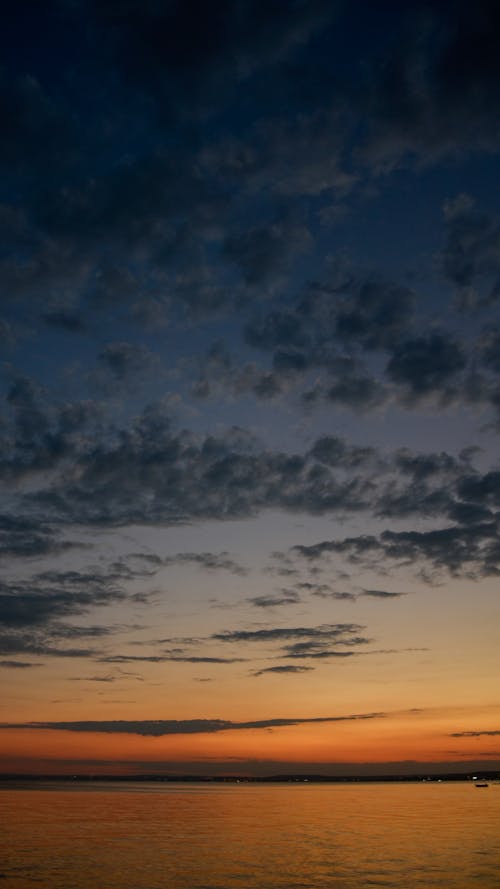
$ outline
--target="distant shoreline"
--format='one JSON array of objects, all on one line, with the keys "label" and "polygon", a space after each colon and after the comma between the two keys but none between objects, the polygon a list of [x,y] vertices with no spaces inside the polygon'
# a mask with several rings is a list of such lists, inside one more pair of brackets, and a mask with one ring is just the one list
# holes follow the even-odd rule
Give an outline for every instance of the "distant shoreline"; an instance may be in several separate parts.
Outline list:
[{"label": "distant shoreline", "polygon": [[208,776],[188,775],[170,776],[148,775],[65,775],[45,774],[41,775],[11,774],[0,774],[0,786],[18,784],[62,783],[66,784],[111,783],[173,783],[226,784],[292,784],[303,783],[326,784],[375,783],[430,783],[453,782],[471,782],[477,780],[500,781],[500,773],[496,770],[482,770],[477,773],[456,773],[401,775],[391,775],[361,776],[357,775],[343,776],[328,776],[309,774],[272,775],[268,776]]}]

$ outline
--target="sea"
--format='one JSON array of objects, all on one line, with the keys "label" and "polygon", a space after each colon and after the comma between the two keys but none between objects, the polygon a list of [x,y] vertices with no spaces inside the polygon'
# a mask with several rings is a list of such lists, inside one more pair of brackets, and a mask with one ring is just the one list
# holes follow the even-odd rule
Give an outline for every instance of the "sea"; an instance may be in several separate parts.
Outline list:
[{"label": "sea", "polygon": [[370,887],[472,889],[500,889],[500,783],[477,789],[472,782],[372,783],[321,784],[303,782],[290,784],[226,783],[59,783],[5,786],[0,790],[0,889],[249,889],[366,889]]}]

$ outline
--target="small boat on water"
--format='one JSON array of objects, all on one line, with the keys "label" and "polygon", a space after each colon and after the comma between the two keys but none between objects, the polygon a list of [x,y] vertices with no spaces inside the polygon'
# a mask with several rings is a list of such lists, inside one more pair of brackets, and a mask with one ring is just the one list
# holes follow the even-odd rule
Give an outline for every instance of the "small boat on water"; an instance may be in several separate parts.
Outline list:
[{"label": "small boat on water", "polygon": [[475,787],[480,788],[485,788],[489,786],[490,785],[486,782],[476,782],[475,785]]}]

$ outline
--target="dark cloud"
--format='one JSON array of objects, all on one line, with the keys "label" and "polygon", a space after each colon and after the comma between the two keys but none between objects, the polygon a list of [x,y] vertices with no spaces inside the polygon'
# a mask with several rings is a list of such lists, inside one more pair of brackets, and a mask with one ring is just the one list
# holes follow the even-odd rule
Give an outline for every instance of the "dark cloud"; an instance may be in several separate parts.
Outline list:
[{"label": "dark cloud", "polygon": [[270,642],[308,639],[315,640],[323,640],[340,645],[348,644],[353,635],[363,629],[361,625],[350,623],[340,623],[338,624],[326,624],[314,627],[281,627],[265,628],[254,630],[243,630],[225,631],[213,634],[210,638],[224,642]]},{"label": "dark cloud", "polygon": [[[263,217],[253,225],[239,211],[231,216],[232,205],[239,203],[221,178],[220,159],[214,169],[208,158],[221,141],[217,120],[222,108],[240,105],[243,86],[308,42],[310,38],[333,14],[329,4],[322,0],[281,9],[252,0],[237,5],[220,2],[208,8],[198,2],[171,3],[161,9],[156,3],[89,3],[58,4],[39,25],[47,38],[38,53],[22,52],[27,36],[18,19],[14,37],[22,61],[39,76],[5,74],[0,85],[0,97],[7,136],[0,157],[11,176],[21,177],[20,191],[25,215],[7,229],[12,248],[0,266],[9,301],[23,300],[27,313],[36,302],[47,325],[69,334],[94,328],[95,312],[153,325],[185,311],[194,316],[227,308],[238,300],[233,281],[228,282],[225,268],[235,262],[248,283],[274,276],[308,240],[306,225],[291,218],[288,208],[267,207]],[[58,61],[57,86],[47,74]],[[19,201],[5,210],[14,218]],[[213,241],[221,247],[213,263]],[[256,113],[250,107],[243,115],[252,119]],[[204,134],[201,145],[198,129],[203,121]],[[71,44],[71,59],[62,48]],[[210,135],[204,123],[211,117]],[[63,29],[67,40],[57,40]]]},{"label": "dark cloud", "polygon": [[421,482],[437,476],[442,481],[451,481],[463,470],[464,464],[460,465],[456,459],[446,452],[434,453],[414,453],[405,448],[397,451],[395,455],[395,462],[398,470],[407,475],[411,476],[414,481]]},{"label": "dark cloud", "polygon": [[482,339],[480,343],[480,359],[483,365],[496,374],[500,374],[500,331],[496,328],[487,332]]},{"label": "dark cloud", "polygon": [[281,592],[274,595],[264,595],[251,597],[246,600],[252,605],[259,608],[271,608],[281,606],[300,604],[300,595],[294,590],[283,589]]},{"label": "dark cloud", "polygon": [[45,556],[59,554],[79,544],[62,539],[59,531],[34,519],[4,514],[0,516],[0,558],[39,558]]},{"label": "dark cloud", "polygon": [[[59,571],[61,572],[43,572],[34,576],[30,581],[3,583],[0,587],[0,621],[3,625],[20,628],[46,625],[57,618],[85,614],[91,607],[122,601],[127,597],[125,591],[116,585],[116,577],[96,572]],[[71,628],[67,628],[67,632],[71,633]]]},{"label": "dark cloud", "polygon": [[[319,640],[307,640],[309,641],[299,642],[284,646],[282,650],[282,656],[286,658],[297,659],[319,659],[323,660],[341,658],[347,658],[354,657],[357,653],[357,651],[332,648],[330,643]],[[342,643],[353,647],[362,646],[369,643],[369,639],[362,637],[354,637],[348,642]]]},{"label": "dark cloud", "polygon": [[367,446],[359,446],[349,445],[344,439],[334,436],[325,436],[316,440],[314,445],[310,452],[311,456],[323,464],[335,467],[340,467],[348,469],[354,469],[359,466],[369,464],[375,460],[377,456],[375,449]]},{"label": "dark cloud", "polygon": [[388,561],[402,565],[415,565],[429,563],[436,571],[444,571],[452,576],[476,579],[480,577],[497,576],[500,571],[500,550],[497,539],[497,520],[462,526],[451,526],[425,531],[383,531],[379,536],[361,535],[336,541],[325,541],[307,546],[299,545],[292,548],[292,553],[310,564],[336,554],[345,556],[352,563],[379,567]]},{"label": "dark cloud", "polygon": [[[187,663],[226,664],[241,663],[251,660],[254,655],[246,650],[247,645],[261,644],[272,648],[275,658],[321,658],[350,657],[360,648],[372,641],[359,633],[365,628],[357,624],[349,623],[340,623],[306,627],[265,627],[257,629],[240,629],[215,633],[205,637],[196,638],[155,640],[155,645],[168,643],[177,646],[152,655],[136,655],[116,654],[99,657],[99,662],[114,664],[139,662],[164,663],[170,662]],[[204,650],[204,646],[210,646],[222,642],[237,646],[237,656],[224,657],[217,654],[213,655],[210,648]],[[273,601],[257,607],[270,608],[285,603]]]},{"label": "dark cloud", "polygon": [[26,72],[9,77],[6,70],[2,70],[0,81],[0,105],[2,113],[4,137],[0,151],[0,163],[11,170],[15,176],[53,173],[66,165],[76,147],[75,139],[77,131],[69,109],[54,97],[50,96],[35,77]]},{"label": "dark cloud", "polygon": [[319,583],[314,583],[309,581],[305,581],[296,584],[297,588],[313,594],[313,595],[324,596],[322,595],[329,596],[332,591],[331,587],[327,584]]},{"label": "dark cloud", "polygon": [[305,225],[299,223],[292,218],[278,218],[263,226],[246,231],[238,235],[232,234],[227,237],[224,247],[225,256],[238,266],[247,284],[253,285],[278,283],[280,274],[290,266],[297,255],[305,251],[311,243],[311,237]]},{"label": "dark cloud", "polygon": [[0,667],[10,669],[29,669],[33,667],[42,666],[38,663],[18,660],[0,660]]},{"label": "dark cloud", "polygon": [[280,675],[287,674],[294,674],[308,672],[315,668],[305,666],[285,665],[264,668],[256,671],[251,675],[257,676],[256,677],[269,674],[276,674]]},{"label": "dark cloud", "polygon": [[456,391],[459,375],[466,365],[466,357],[460,345],[443,334],[436,333],[428,337],[421,337],[402,342],[393,348],[391,357],[387,365],[387,374],[391,380],[403,387],[405,393],[411,399],[419,399],[434,394],[444,401],[448,400]]},{"label": "dark cloud", "polygon": [[399,598],[407,595],[407,593],[390,591],[375,589],[363,589],[361,595],[374,598],[382,599],[386,599]]},{"label": "dark cloud", "polygon": [[158,101],[163,115],[179,114],[191,116],[199,106],[208,110],[211,104],[245,81],[256,69],[272,65],[287,55],[293,47],[306,42],[315,29],[326,22],[331,14],[330,5],[321,0],[310,3],[300,1],[287,8],[269,7],[261,2],[242,2],[236,7],[227,2],[219,2],[209,8],[195,0],[185,3],[175,2],[163,7],[151,2],[145,4],[130,0],[124,5],[113,0],[87,6],[95,15],[96,28],[107,54],[112,50],[115,60],[130,83]]},{"label": "dark cloud", "polygon": [[139,721],[127,720],[56,722],[6,723],[0,724],[0,729],[18,728],[58,730],[78,732],[93,732],[117,734],[136,734],[146,736],[162,736],[166,735],[212,733],[234,730],[278,728],[303,724],[331,723],[385,718],[386,714],[374,712],[341,716],[284,719],[280,718],[245,722],[235,722],[217,719],[167,720],[143,720]]},{"label": "dark cloud", "polygon": [[247,324],[244,331],[246,342],[255,348],[271,353],[274,383],[279,392],[291,374],[307,383],[311,371],[323,370],[326,378],[303,392],[303,400],[310,405],[320,398],[360,410],[370,409],[382,403],[388,396],[382,380],[378,380],[353,350],[366,353],[393,348],[394,341],[402,338],[412,329],[415,295],[411,290],[373,277],[357,275],[350,269],[334,266],[331,271],[331,280],[310,285],[293,306],[279,310],[275,309]]},{"label": "dark cloud", "polygon": [[9,656],[26,655],[41,657],[72,658],[88,658],[97,656],[97,649],[86,647],[76,647],[65,645],[61,647],[61,632],[55,640],[49,631],[35,629],[27,630],[11,628],[6,631],[0,629],[0,654]]},{"label": "dark cloud", "polygon": [[299,349],[308,343],[308,335],[303,326],[301,316],[298,311],[286,310],[272,310],[260,319],[248,324],[244,330],[246,342],[252,346],[264,350],[274,350],[278,348],[294,348]]},{"label": "dark cloud", "polygon": [[335,319],[335,332],[340,340],[358,343],[368,350],[387,347],[408,328],[413,316],[415,300],[415,295],[411,290],[383,281],[369,279],[357,282],[346,295],[337,309]]},{"label": "dark cloud", "polygon": [[337,601],[344,601],[355,602],[359,596],[365,596],[375,598],[385,599],[396,598],[408,595],[407,593],[389,591],[377,589],[363,589],[358,593],[343,591],[332,590],[331,586],[323,583],[301,582],[296,585],[298,589],[304,590],[321,599],[329,599]]},{"label": "dark cloud", "polygon": [[[4,448],[0,466],[0,477],[8,483],[54,469],[76,456],[86,445],[89,436],[96,435],[100,427],[101,409],[96,403],[88,400],[50,404],[43,389],[27,377],[14,377],[7,392],[6,403],[8,411],[4,431]],[[11,530],[20,529],[19,524],[13,526]],[[47,534],[53,533],[49,527]]]},{"label": "dark cloud", "polygon": [[396,13],[396,29],[389,29],[379,48],[378,64],[370,66],[365,112],[367,133],[361,153],[364,160],[377,170],[387,171],[403,164],[418,163],[432,163],[447,156],[455,156],[479,149],[494,150],[498,142],[498,122],[490,111],[498,102],[500,91],[500,70],[495,48],[500,27],[497,5],[491,0],[482,0],[473,7],[463,1],[453,5],[434,2],[421,6],[400,8]]},{"label": "dark cloud", "polygon": [[[6,137],[0,157],[9,176],[15,175],[21,198],[5,208],[9,239],[15,246],[1,264],[8,300],[37,304],[47,324],[69,334],[91,328],[97,308],[120,307],[118,317],[157,323],[184,311],[194,315],[227,309],[248,298],[246,284],[274,281],[309,241],[309,201],[325,195],[322,217],[366,178],[409,161],[432,162],[447,154],[497,148],[498,65],[494,49],[500,23],[492,0],[471,6],[461,2],[452,14],[446,5],[429,2],[424,10],[377,10],[383,39],[360,49],[365,64],[353,63],[348,41],[362,42],[354,11],[320,0],[267,7],[261,0],[216,4],[115,2],[51,4],[45,20],[30,5],[30,26],[43,29],[47,39],[36,54],[30,53],[29,32],[21,23],[22,9],[9,20],[19,58],[9,59],[0,86]],[[377,349],[400,337],[412,313],[413,296],[406,288],[371,280],[355,285],[351,300],[343,299],[331,316],[330,333],[343,342]],[[302,359],[308,366],[324,366],[313,341]],[[235,287],[232,265],[236,264],[244,280],[241,288]],[[368,12],[365,24],[370,31],[373,13]]]},{"label": "dark cloud", "polygon": [[78,682],[90,682],[107,683],[111,683],[116,681],[116,677],[108,675],[104,676],[94,676],[74,677],[70,677],[67,681]]},{"label": "dark cloud", "polygon": [[[331,466],[315,461],[312,455],[291,454],[265,449],[252,441],[237,427],[220,436],[198,437],[185,431],[175,432],[168,417],[160,406],[150,406],[127,428],[109,431],[109,439],[102,435],[90,444],[86,439],[74,461],[78,471],[66,473],[25,498],[31,508],[43,509],[49,521],[95,525],[119,525],[135,523],[175,523],[206,518],[226,519],[248,517],[268,507],[321,514],[334,510],[359,510],[368,506],[373,493],[370,479],[356,473],[347,479],[337,477]],[[347,447],[340,462],[359,462],[359,449],[355,448],[351,459]],[[236,566],[228,560],[226,570],[235,570]]]},{"label": "dark cloud", "polygon": [[145,663],[163,663],[171,660],[171,656],[157,655],[127,655],[117,654],[115,655],[110,655],[98,657],[98,662],[100,663],[117,664],[142,662]]},{"label": "dark cloud", "polygon": [[355,593],[344,591],[339,591],[333,590],[329,584],[317,582],[305,581],[296,584],[296,588],[307,592],[321,599],[329,599],[339,601],[355,601],[357,597]]},{"label": "dark cloud", "polygon": [[470,196],[463,194],[446,203],[444,208],[447,227],[447,240],[442,252],[441,260],[444,275],[456,290],[460,306],[466,309],[483,308],[488,305],[497,302],[500,296],[500,224],[498,220],[476,208],[474,201]]},{"label": "dark cloud", "polygon": [[482,730],[478,731],[469,731],[455,732],[450,734],[450,737],[471,737],[492,736],[496,736],[500,735],[500,730]]},{"label": "dark cloud", "polygon": [[59,328],[72,333],[83,333],[86,329],[86,325],[83,319],[77,314],[63,309],[58,311],[56,310],[47,312],[43,314],[43,320],[49,327]]},{"label": "dark cloud", "polygon": [[123,342],[109,343],[97,357],[103,367],[110,371],[113,377],[119,382],[129,378],[137,378],[153,371],[158,363],[157,357],[144,346]]},{"label": "dark cloud", "polygon": [[91,569],[85,571],[67,570],[39,572],[27,580],[17,580],[3,581],[0,585],[0,653],[7,654],[19,653],[65,657],[94,657],[98,652],[93,648],[74,648],[74,640],[98,640],[109,636],[119,628],[114,626],[95,624],[81,626],[66,622],[72,618],[85,615],[97,607],[102,607],[126,601],[147,602],[147,594],[129,594],[123,583],[145,573],[141,570],[134,572],[119,562],[106,571]]},{"label": "dark cloud", "polygon": [[246,660],[243,658],[233,658],[215,657],[205,656],[183,655],[168,655],[166,659],[167,660],[175,662],[189,663],[224,664],[240,663]]},{"label": "dark cloud", "polygon": [[[200,645],[207,640],[199,639],[182,639],[184,647],[171,648],[156,654],[135,655],[129,654],[113,654],[100,656],[97,660],[101,663],[115,664],[138,663],[151,663],[156,664],[173,662],[178,663],[207,664],[232,664],[245,662],[246,658],[236,657],[226,657],[193,653],[187,652],[185,646]],[[157,640],[157,644],[176,641],[163,639]]]},{"label": "dark cloud", "polygon": [[357,596],[353,593],[345,591],[329,591],[326,587],[326,585],[318,584],[316,589],[312,589],[312,594],[320,598],[329,598],[338,601],[355,601]]},{"label": "dark cloud", "polygon": [[459,496],[470,505],[487,504],[493,507],[500,507],[500,471],[493,470],[481,475],[477,473],[465,474],[459,481],[457,487]]},{"label": "dark cloud", "polygon": [[289,627],[267,628],[256,630],[240,630],[215,634],[211,638],[215,640],[240,644],[253,643],[274,644],[279,643],[277,656],[281,658],[306,659],[327,659],[351,657],[356,653],[356,649],[367,644],[372,640],[358,634],[364,627],[357,624],[349,623],[345,624],[327,624],[314,627]]},{"label": "dark cloud", "polygon": [[346,374],[338,377],[335,383],[324,387],[318,386],[314,389],[304,394],[304,402],[306,406],[311,404],[319,397],[329,402],[361,412],[367,411],[382,405],[387,398],[387,393],[377,381],[367,375]]},{"label": "dark cloud", "polygon": [[229,557],[227,552],[216,553],[204,552],[200,553],[188,552],[183,553],[178,553],[172,556],[168,556],[161,559],[161,565],[166,566],[181,564],[193,564],[205,570],[215,571],[222,570],[238,576],[246,576],[247,570]]}]

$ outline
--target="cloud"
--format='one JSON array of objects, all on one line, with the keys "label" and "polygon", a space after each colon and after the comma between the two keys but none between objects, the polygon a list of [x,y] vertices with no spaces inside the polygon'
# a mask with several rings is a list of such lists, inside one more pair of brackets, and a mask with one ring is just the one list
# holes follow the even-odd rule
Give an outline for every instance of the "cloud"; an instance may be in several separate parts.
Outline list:
[{"label": "cloud", "polygon": [[[179,646],[165,650],[158,654],[146,655],[107,655],[99,658],[99,662],[106,663],[148,662],[157,663],[171,662],[188,663],[226,664],[241,663],[252,660],[254,655],[245,646],[261,645],[270,646],[274,651],[273,658],[331,658],[350,657],[357,653],[357,649],[366,645],[372,640],[360,634],[364,628],[358,624],[343,623],[341,624],[326,624],[310,627],[266,627],[258,629],[248,629],[226,630],[204,637],[180,639],[166,639],[156,640],[156,644],[170,643]],[[204,646],[213,646],[222,642],[238,646],[237,655],[228,657],[213,655],[210,649],[204,654]],[[195,645],[195,651],[188,650]],[[272,607],[272,604],[260,607]]]},{"label": "cloud", "polygon": [[[401,164],[434,163],[445,155],[497,150],[499,79],[496,44],[500,24],[493,0],[484,0],[473,7],[461,1],[454,11],[435,3],[422,8],[380,11],[384,40],[369,44],[364,65],[344,67],[346,39],[359,38],[359,24],[352,10],[321,0],[284,7],[248,0],[207,6],[194,1],[164,5],[128,0],[125,10],[112,0],[101,3],[53,4],[42,20],[34,9],[29,10],[35,27],[44,27],[48,35],[42,54],[30,60],[30,75],[2,74],[0,93],[10,125],[0,156],[6,178],[16,183],[16,202],[3,210],[9,249],[0,269],[9,301],[64,335],[96,329],[96,316],[156,325],[186,313],[195,316],[247,305],[248,290],[276,280],[310,241],[309,220],[342,211],[346,196]],[[354,282],[351,296],[330,313],[329,340],[373,350],[401,338],[413,313],[410,290],[372,278]],[[327,366],[319,335],[306,342],[302,361],[310,367]],[[358,405],[375,406],[383,394],[367,391],[368,373],[356,374]],[[257,395],[281,388],[280,345],[275,344],[277,369],[254,390]],[[64,89],[55,89],[44,75],[47,59],[58,59]],[[347,403],[347,381],[341,378],[330,387],[331,401]],[[14,29],[25,53],[27,38],[14,13]],[[71,63],[61,51],[61,33],[73,48]],[[90,109],[84,101],[89,92],[100,96]],[[307,308],[303,301],[291,313],[301,315]],[[86,75],[70,77],[72,64]]]},{"label": "cloud", "polygon": [[141,662],[146,663],[163,663],[172,659],[168,656],[158,655],[127,655],[117,654],[115,655],[109,655],[98,657],[97,659],[99,663],[117,664]]},{"label": "cloud", "polygon": [[350,562],[375,568],[388,561],[408,565],[428,562],[435,569],[456,577],[462,576],[471,579],[498,575],[500,571],[500,552],[497,539],[498,529],[496,521],[473,523],[466,526],[451,526],[425,531],[383,531],[379,536],[361,535],[336,541],[325,541],[310,545],[295,545],[290,552],[310,564],[334,554],[344,555]]},{"label": "cloud", "polygon": [[[347,650],[334,648],[327,642],[313,640],[313,641],[298,642],[284,646],[282,650],[282,656],[286,658],[297,659],[322,659],[320,660],[350,658],[355,656],[359,653],[350,649]],[[362,646],[369,643],[370,639],[362,637],[354,637],[348,644],[353,647]]]},{"label": "cloud", "polygon": [[15,75],[9,80],[6,72],[2,72],[0,79],[0,100],[5,112],[8,123],[0,152],[0,163],[18,176],[28,171],[46,175],[55,172],[58,168],[65,167],[71,151],[76,148],[75,138],[77,133],[74,120],[67,109],[50,96],[35,77],[29,74]]},{"label": "cloud", "polygon": [[158,369],[159,365],[158,356],[154,355],[147,347],[126,342],[115,342],[107,345],[98,355],[98,360],[103,368],[107,370],[116,381],[122,382],[130,378],[135,379],[142,377]]},{"label": "cloud", "polygon": [[47,326],[61,329],[68,332],[75,333],[82,333],[86,331],[86,324],[82,317],[68,309],[64,309],[58,310],[56,309],[51,311],[45,312],[42,316],[43,321]]},{"label": "cloud", "polygon": [[238,576],[246,576],[247,570],[229,557],[227,552],[216,553],[204,552],[200,553],[190,552],[182,552],[161,559],[162,566],[168,566],[180,564],[193,564],[205,570],[215,571],[222,570]]},{"label": "cloud", "polygon": [[0,558],[38,558],[50,555],[57,555],[80,544],[62,539],[60,531],[40,522],[36,519],[13,515],[3,514],[0,518]]},{"label": "cloud", "polygon": [[[75,458],[88,441],[87,437],[97,434],[101,418],[101,408],[91,400],[69,401],[51,405],[43,388],[27,377],[15,376],[11,381],[7,392],[6,401],[7,410],[4,431],[5,452],[0,462],[0,477],[7,483],[29,478],[56,468]],[[11,530],[23,529],[14,525]],[[30,522],[28,517],[23,521]],[[49,533],[55,533],[49,528]]]},{"label": "cloud", "polygon": [[261,669],[253,672],[253,675],[257,677],[268,674],[276,674],[280,675],[287,674],[294,674],[308,672],[314,669],[313,667],[289,665],[280,665]]},{"label": "cloud", "polygon": [[[258,629],[248,629],[226,630],[196,639],[168,639],[156,640],[157,644],[167,643],[183,645],[154,655],[111,655],[98,658],[101,663],[124,663],[138,661],[158,663],[168,662],[222,664],[242,663],[252,660],[253,655],[245,646],[264,645],[274,650],[274,658],[282,659],[331,658],[352,657],[360,647],[367,645],[371,640],[360,633],[364,627],[351,623],[325,624],[309,627],[265,627]],[[212,654],[210,650],[203,652],[203,646],[222,642],[237,646],[237,656],[225,657]],[[259,607],[271,608],[277,603],[273,603]],[[196,645],[196,649],[192,654],[188,649]],[[282,672],[294,672],[286,670]]]},{"label": "cloud", "polygon": [[256,285],[278,283],[280,274],[290,266],[299,254],[307,250],[312,241],[307,227],[291,218],[274,219],[266,225],[247,230],[240,234],[232,234],[227,236],[224,247],[225,256],[238,266],[247,284]]},{"label": "cloud", "polygon": [[438,4],[401,9],[395,20],[396,27],[391,28],[368,69],[364,108],[366,135],[359,155],[373,170],[387,172],[413,163],[432,164],[444,158],[479,150],[495,150],[498,138],[498,124],[491,112],[498,100],[500,85],[500,73],[495,47],[500,27],[497,5],[491,0],[482,0],[476,6],[461,1],[453,6]]},{"label": "cloud", "polygon": [[473,199],[469,195],[461,194],[453,200],[447,201],[444,206],[444,213],[447,226],[447,240],[441,254],[442,271],[445,277],[455,288],[460,306],[465,309],[479,309],[497,302],[500,296],[500,222],[492,216],[477,209]]},{"label": "cloud", "polygon": [[383,719],[387,714],[374,712],[340,716],[301,718],[280,718],[242,722],[235,722],[219,719],[163,720],[107,720],[59,722],[0,723],[0,729],[8,729],[15,728],[36,730],[40,729],[79,732],[122,734],[133,734],[156,737],[168,735],[217,733],[222,731],[277,728],[306,724],[331,723],[377,719]]},{"label": "cloud", "polygon": [[225,657],[205,655],[193,655],[184,653],[182,649],[175,649],[175,650],[156,655],[133,655],[121,654],[107,655],[97,658],[99,663],[117,664],[132,663],[167,663],[171,662],[200,664],[231,664],[244,662],[247,659],[238,657]]},{"label": "cloud", "polygon": [[227,664],[240,663],[245,661],[245,658],[229,658],[205,656],[183,655],[168,655],[165,660],[176,662],[191,663],[198,664],[196,663],[217,664]]},{"label": "cloud", "polygon": [[107,683],[111,683],[116,681],[116,677],[108,675],[104,676],[94,676],[74,677],[70,677],[67,681],[78,682],[90,682]]},{"label": "cloud", "polygon": [[41,664],[37,663],[18,660],[0,660],[0,667],[10,669],[29,669],[29,668],[41,666]]},{"label": "cloud", "polygon": [[367,446],[358,446],[349,444],[342,438],[335,436],[324,436],[317,439],[310,451],[311,456],[323,464],[337,468],[341,467],[347,469],[355,469],[360,466],[369,465],[376,461],[377,455],[374,448]]},{"label": "cloud", "polygon": [[47,518],[66,523],[109,525],[171,523],[209,518],[226,519],[248,517],[264,509],[276,508],[320,514],[337,509],[358,510],[367,506],[370,484],[360,473],[346,480],[337,477],[330,466],[315,463],[313,456],[273,451],[249,442],[243,431],[235,428],[219,436],[199,437],[185,431],[175,432],[164,410],[157,405],[148,407],[126,428],[110,431],[110,437],[99,436],[91,445],[87,442],[73,460],[73,470],[44,484],[37,490],[25,495],[26,506],[44,510]]},{"label": "cloud", "polygon": [[[12,628],[7,631],[0,630],[0,655],[29,655],[43,657],[70,658],[84,658],[95,657],[98,653],[94,648],[65,646],[61,647],[55,643],[49,631],[36,629],[26,630]],[[60,633],[56,641],[61,639]]]},{"label": "cloud", "polygon": [[362,411],[382,403],[388,396],[382,380],[377,380],[364,364],[360,355],[377,350],[386,350],[410,331],[413,323],[415,296],[411,290],[373,276],[357,274],[350,268],[335,264],[324,282],[309,285],[293,304],[281,309],[272,309],[247,324],[244,330],[245,341],[253,347],[271,354],[273,373],[278,390],[290,374],[307,383],[311,371],[323,370],[326,378],[304,392],[304,401],[309,404],[321,397]]},{"label": "cloud", "polygon": [[240,630],[228,631],[212,634],[211,639],[224,642],[266,642],[285,641],[299,639],[327,640],[336,644],[348,644],[351,636],[364,628],[360,625],[351,623],[343,623],[339,624],[325,624],[314,627],[276,627],[253,630]]},{"label": "cloud", "polygon": [[270,595],[266,595],[251,597],[246,600],[250,604],[259,608],[270,608],[288,605],[294,605],[300,603],[300,596],[296,591],[284,589],[280,594]]},{"label": "cloud", "polygon": [[407,595],[407,593],[390,591],[375,589],[363,589],[361,595],[374,598],[383,599],[389,599],[402,597]]},{"label": "cloud", "polygon": [[[244,327],[243,333],[246,344],[267,356],[267,364],[255,362],[237,363],[223,343],[216,344],[199,363],[198,379],[192,386],[193,395],[204,398],[217,393],[250,394],[261,399],[281,397],[295,392],[304,409],[326,401],[360,412],[371,411],[394,399],[406,409],[422,401],[439,406],[461,398],[474,402],[491,400],[485,381],[473,368],[474,344],[460,341],[443,328],[430,333],[422,332],[422,321],[416,314],[417,294],[409,288],[338,263],[328,270],[323,281],[305,285],[294,300],[258,313]],[[381,353],[381,361],[375,364],[372,355]]]},{"label": "cloud", "polygon": [[219,642],[226,642],[239,644],[258,643],[268,645],[278,645],[276,657],[290,659],[323,659],[353,657],[358,648],[367,645],[371,640],[359,633],[365,628],[352,622],[340,624],[325,624],[313,627],[270,627],[254,630],[241,630],[229,631],[213,634],[210,638]]},{"label": "cloud", "polygon": [[453,382],[457,383],[460,372],[464,370],[466,365],[466,357],[459,344],[443,334],[436,333],[428,337],[420,337],[402,342],[393,348],[391,357],[387,365],[387,372],[390,379],[403,387],[409,400],[423,398],[436,393],[442,401],[449,400],[456,392],[452,386]]},{"label": "cloud", "polygon": [[331,17],[330,5],[321,0],[310,3],[298,2],[291,9],[269,8],[262,3],[243,1],[236,9],[226,2],[209,9],[194,0],[162,8],[150,3],[145,6],[135,0],[128,3],[126,13],[111,0],[93,7],[96,34],[108,58],[111,51],[114,64],[134,88],[143,90],[150,99],[156,100],[163,116],[191,115],[209,107],[235,91],[235,82],[244,83],[258,68],[266,68],[285,58],[295,46],[306,43],[313,32]]},{"label": "cloud", "polygon": [[[4,583],[0,585],[0,624],[17,628],[43,626],[56,619],[86,613],[91,607],[122,601],[127,597],[125,591],[116,585],[116,576],[96,572],[56,571],[37,574],[29,581]],[[67,632],[71,633],[71,628],[67,628]]]},{"label": "cloud", "polygon": [[469,731],[455,732],[450,734],[450,737],[471,737],[492,736],[496,736],[500,735],[500,730],[482,730],[478,731]]},{"label": "cloud", "polygon": [[323,583],[315,583],[309,581],[296,584],[297,588],[305,591],[317,597],[324,599],[331,599],[341,601],[355,601],[356,597],[355,593],[335,591],[327,584]]},{"label": "cloud", "polygon": [[123,583],[146,573],[141,569],[134,570],[119,562],[113,565],[106,571],[90,568],[86,571],[68,570],[47,570],[34,574],[27,580],[7,580],[0,583],[0,653],[7,654],[21,653],[65,657],[91,657],[97,654],[94,648],[75,648],[69,644],[78,639],[95,640],[111,635],[118,627],[99,624],[82,626],[65,622],[71,618],[86,615],[95,608],[121,603],[127,600],[134,602],[147,602],[147,594],[129,594]]}]

